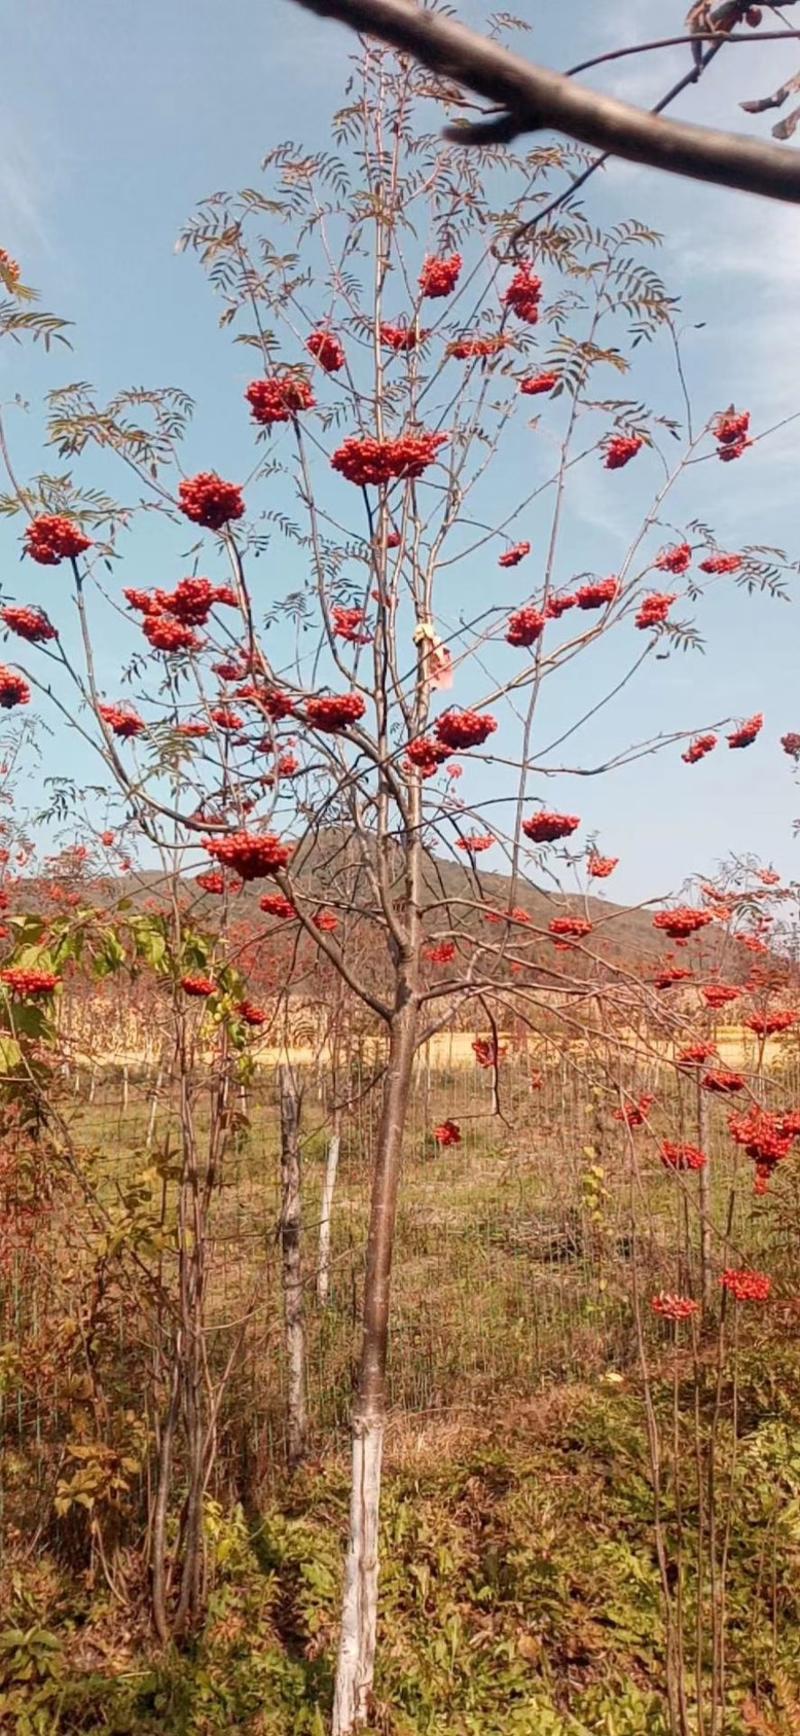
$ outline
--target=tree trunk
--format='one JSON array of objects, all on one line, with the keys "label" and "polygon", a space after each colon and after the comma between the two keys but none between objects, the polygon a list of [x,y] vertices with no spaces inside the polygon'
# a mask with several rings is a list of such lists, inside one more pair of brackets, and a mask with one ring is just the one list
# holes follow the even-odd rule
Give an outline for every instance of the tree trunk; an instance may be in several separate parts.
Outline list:
[{"label": "tree trunk", "polygon": [[326,1307],[329,1297],[331,1228],[332,1205],[340,1151],[340,1134],[337,1127],[331,1133],[328,1144],[320,1212],[317,1276],[317,1295],[320,1306]]},{"label": "tree trunk", "polygon": [[379,1557],[378,1538],[382,1454],[386,1406],[386,1374],[391,1266],[403,1137],[413,1065],[418,1014],[415,1001],[408,997],[400,1003],[391,1025],[389,1057],[372,1191],[364,1293],[364,1312],[357,1395],[353,1421],[351,1509],[333,1715],[333,1736],[344,1736],[369,1722],[375,1654]]},{"label": "tree trunk", "polygon": [[208,1437],[207,1400],[204,1340],[205,1327],[207,1208],[206,1189],[201,1178],[189,1083],[189,1058],[181,1045],[180,1111],[183,1154],[178,1213],[179,1279],[181,1327],[180,1391],[186,1441],[186,1490],[175,1561],[180,1563],[180,1592],[172,1630],[177,1637],[192,1633],[202,1619],[205,1591],[205,1540],[204,1533],[205,1445]]},{"label": "tree trunk", "polygon": [[164,1644],[170,1639],[170,1625],[167,1610],[167,1585],[166,1552],[168,1504],[171,1484],[173,1447],[179,1400],[180,1355],[175,1351],[170,1386],[170,1396],[166,1415],[158,1446],[156,1493],[152,1522],[151,1559],[151,1587],[153,1619],[158,1637]]},{"label": "tree trunk", "polygon": [[301,1201],[301,1165],[299,1131],[299,1101],[293,1076],[289,1066],[280,1069],[281,1157],[282,1201],[280,1224],[286,1353],[288,1369],[287,1426],[287,1450],[290,1467],[296,1467],[304,1456],[307,1442],[307,1423],[301,1245],[302,1210]]},{"label": "tree trunk", "polygon": [[712,1228],[711,1211],[710,1156],[708,1152],[709,1122],[707,1101],[701,1085],[698,1070],[697,1095],[697,1138],[699,1147],[709,1159],[699,1172],[698,1206],[700,1217],[700,1284],[702,1304],[704,1314],[709,1310],[712,1296]]}]

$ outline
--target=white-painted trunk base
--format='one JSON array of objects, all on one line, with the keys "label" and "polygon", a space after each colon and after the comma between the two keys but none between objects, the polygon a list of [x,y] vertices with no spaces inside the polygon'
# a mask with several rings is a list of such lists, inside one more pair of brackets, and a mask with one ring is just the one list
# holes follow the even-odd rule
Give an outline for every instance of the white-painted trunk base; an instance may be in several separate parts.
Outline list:
[{"label": "white-painted trunk base", "polygon": [[368,1723],[373,1679],[376,1642],[378,1575],[378,1540],[384,1422],[382,1418],[356,1419],[353,1432],[350,1530],[346,1565],[332,1727],[333,1736],[350,1736],[351,1732]]},{"label": "white-painted trunk base", "polygon": [[331,1228],[333,1198],[340,1151],[340,1134],[334,1134],[329,1141],[320,1212],[317,1282],[317,1297],[321,1306],[326,1306],[329,1298]]}]

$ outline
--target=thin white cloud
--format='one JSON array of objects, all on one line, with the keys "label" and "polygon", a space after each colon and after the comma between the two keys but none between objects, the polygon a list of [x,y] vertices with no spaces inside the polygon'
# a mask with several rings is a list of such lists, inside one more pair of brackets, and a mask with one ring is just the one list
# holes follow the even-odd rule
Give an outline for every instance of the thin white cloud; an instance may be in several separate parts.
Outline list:
[{"label": "thin white cloud", "polygon": [[41,251],[51,253],[52,247],[47,215],[53,184],[51,173],[45,168],[42,153],[25,139],[23,131],[7,108],[0,120],[0,207],[3,211],[3,242],[13,252],[13,247],[34,242]]}]

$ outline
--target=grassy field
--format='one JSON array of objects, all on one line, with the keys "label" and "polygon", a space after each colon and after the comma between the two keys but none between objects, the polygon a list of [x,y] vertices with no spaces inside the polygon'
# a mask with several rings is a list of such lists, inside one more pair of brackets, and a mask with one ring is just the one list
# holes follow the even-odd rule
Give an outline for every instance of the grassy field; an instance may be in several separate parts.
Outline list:
[{"label": "grassy field", "polygon": [[[531,1089],[529,1064],[525,1058],[506,1068],[501,1118],[492,1115],[491,1077],[481,1073],[419,1071],[409,1121],[395,1263],[391,1369],[391,1403],[404,1413],[481,1408],[491,1392],[529,1394],[553,1383],[625,1366],[635,1354],[635,1325],[631,1303],[633,1254],[643,1293],[697,1286],[698,1210],[696,1177],[666,1175],[657,1159],[661,1133],[693,1139],[694,1091],[664,1103],[633,1142],[613,1117],[612,1106],[582,1073],[551,1070],[540,1089]],[[314,1304],[315,1265],[327,1128],[314,1074],[302,1075],[304,1257],[307,1287],[308,1392],[315,1429],[325,1442],[347,1426],[358,1325],[370,1171],[376,1130],[376,1103],[367,1095],[344,1124],[333,1219],[330,1304],[324,1312]],[[275,1082],[258,1079],[241,1107],[243,1123],[220,1180],[211,1233],[211,1318],[225,1319],[256,1287],[259,1292],[259,1332],[266,1342],[279,1334],[282,1303],[276,1230],[280,1209],[279,1129]],[[737,1156],[725,1129],[725,1109],[712,1109],[709,1139],[715,1264],[779,1265],[789,1285],[800,1268],[800,1223],[790,1175],[779,1177],[768,1203],[753,1200],[751,1165]],[[73,1135],[91,1159],[92,1176],[102,1199],[115,1210],[126,1187],[178,1147],[176,1105],[161,1101],[149,1151],[146,1146],[150,1106],[135,1089],[125,1108],[114,1084],[101,1087],[92,1103],[77,1101],[68,1110]],[[282,1425],[282,1368],[273,1348],[266,1357],[264,1391],[252,1412],[252,1427],[267,1426],[272,1448]],[[440,1150],[430,1132],[447,1115],[460,1120],[463,1143]],[[736,1198],[727,1245],[724,1235],[732,1188]],[[201,1091],[197,1126],[205,1131]]]}]

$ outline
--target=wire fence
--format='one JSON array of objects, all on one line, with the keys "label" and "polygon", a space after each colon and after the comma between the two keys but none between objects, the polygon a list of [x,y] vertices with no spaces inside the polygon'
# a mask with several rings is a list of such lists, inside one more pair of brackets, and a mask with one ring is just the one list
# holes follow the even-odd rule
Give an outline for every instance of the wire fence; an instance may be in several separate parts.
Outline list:
[{"label": "wire fence", "polygon": [[[394,1266],[389,1396],[393,1419],[455,1415],[633,1366],[637,1354],[636,1289],[654,1342],[664,1327],[649,1314],[649,1298],[658,1290],[699,1293],[700,1232],[698,1177],[666,1172],[658,1158],[662,1137],[696,1139],[697,1086],[651,1060],[636,1060],[624,1085],[631,1098],[652,1092],[656,1106],[641,1127],[632,1130],[614,1116],[619,1105],[602,1052],[565,1054],[539,1067],[524,1051],[503,1057],[498,1101],[494,1068],[417,1066],[410,1097]],[[35,1144],[5,1190],[6,1241],[0,1273],[0,1322],[3,1340],[2,1433],[7,1467],[23,1456],[44,1501],[100,1449],[122,1453],[122,1417],[137,1417],[157,1437],[165,1380],[158,1346],[165,1326],[150,1288],[176,1284],[174,1199],[180,1156],[178,1102],[172,1086],[151,1069],[65,1079],[60,1107],[77,1158],[62,1190],[38,1171]],[[260,1482],[285,1461],[286,1373],[282,1342],[280,1129],[276,1072],[261,1069],[231,1103],[227,1153],[216,1180],[208,1233],[206,1317],[209,1380],[228,1379],[218,1418],[217,1493],[239,1489],[243,1472]],[[312,1440],[320,1450],[342,1442],[348,1425],[358,1342],[370,1182],[378,1132],[380,1064],[362,1053],[337,1081],[340,1154],[332,1207],[329,1285],[324,1307],[317,1296],[321,1202],[332,1123],[332,1082],[318,1065],[295,1070],[301,1103],[304,1298],[307,1394]],[[713,1277],[728,1264],[766,1267],[791,1291],[800,1276],[800,1193],[790,1164],[777,1173],[768,1202],[753,1196],[752,1166],[729,1140],[726,1107],[713,1103],[707,1117]],[[789,1052],[781,1076],[770,1085],[783,1102],[800,1102],[800,1070]],[[193,1086],[199,1140],[209,1132],[209,1082],[199,1075]],[[115,1258],[123,1247],[128,1270],[141,1271],[140,1308],[116,1273]],[[432,1132],[445,1119],[460,1125],[461,1144],[439,1147]]]}]

